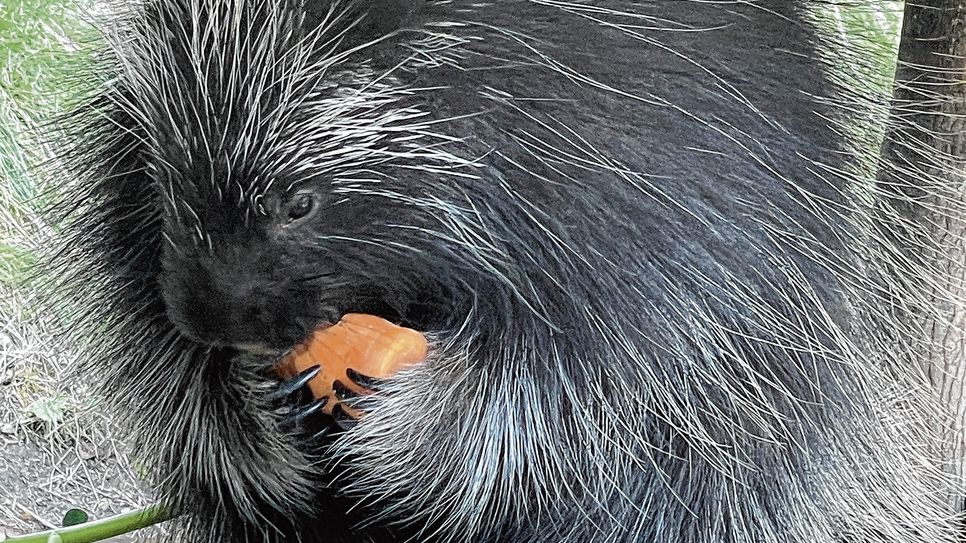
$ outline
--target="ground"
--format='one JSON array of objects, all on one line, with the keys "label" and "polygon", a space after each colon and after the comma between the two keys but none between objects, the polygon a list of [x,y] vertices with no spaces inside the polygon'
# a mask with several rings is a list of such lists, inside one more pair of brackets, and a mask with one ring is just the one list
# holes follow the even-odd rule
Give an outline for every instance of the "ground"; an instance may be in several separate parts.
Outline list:
[{"label": "ground", "polygon": [[72,508],[83,509],[93,518],[101,518],[148,505],[152,502],[131,467],[130,458],[111,421],[102,411],[82,376],[71,375],[72,359],[49,345],[56,345],[57,335],[48,320],[36,315],[29,319],[17,314],[17,307],[24,307],[26,293],[0,287],[0,356],[0,532],[9,535],[40,531],[59,526],[65,512]]}]

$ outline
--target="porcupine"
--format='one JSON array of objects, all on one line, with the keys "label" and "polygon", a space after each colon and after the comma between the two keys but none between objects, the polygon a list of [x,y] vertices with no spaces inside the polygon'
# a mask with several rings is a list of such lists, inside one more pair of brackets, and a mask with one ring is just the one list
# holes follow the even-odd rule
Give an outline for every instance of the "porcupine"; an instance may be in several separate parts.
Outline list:
[{"label": "porcupine", "polygon": [[[861,149],[847,129],[862,116],[861,98],[834,78],[815,19],[818,1],[372,1],[144,0],[122,17],[96,66],[92,98],[65,121],[64,161],[75,180],[62,190],[66,217],[58,271],[83,317],[75,330],[90,338],[91,367],[104,381],[163,497],[183,516],[180,533],[185,541],[764,542],[953,542],[942,474],[931,461],[928,395],[901,345],[914,342],[885,310],[897,286],[876,267],[889,241],[869,232]],[[311,330],[348,312],[371,312],[424,332],[432,339],[431,356],[362,399],[366,417],[337,429],[297,392],[300,381],[280,383],[268,368]]]}]

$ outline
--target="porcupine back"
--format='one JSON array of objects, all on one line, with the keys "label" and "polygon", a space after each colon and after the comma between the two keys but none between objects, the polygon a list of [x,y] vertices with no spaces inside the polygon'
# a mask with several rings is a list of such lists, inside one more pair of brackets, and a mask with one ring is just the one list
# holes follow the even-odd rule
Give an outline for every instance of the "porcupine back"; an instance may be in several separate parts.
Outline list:
[{"label": "porcupine back", "polygon": [[[67,216],[59,269],[81,315],[76,331],[91,338],[91,367],[105,382],[166,499],[187,512],[182,535],[190,541],[391,541],[411,536],[421,541],[953,542],[928,422],[935,413],[923,381],[906,360],[920,337],[889,309],[895,299],[915,307],[913,270],[880,266],[893,260],[892,242],[875,230],[862,169],[871,152],[847,128],[875,108],[869,96],[847,91],[833,76],[812,17],[822,3],[775,1],[741,4],[688,1],[612,2],[336,2],[176,0],[135,5],[121,21],[97,70],[92,100],[65,123],[71,143],[64,156],[77,180],[63,191]],[[404,373],[371,401],[363,423],[321,446],[280,430],[264,393],[273,386],[264,357],[238,352],[237,346],[288,341],[286,333],[359,308],[390,307],[398,319],[431,335],[435,349],[425,365]],[[302,186],[324,194],[317,229],[281,235],[272,224],[270,203]],[[257,298],[258,318],[285,325],[238,329],[211,343],[198,339],[238,324],[223,315]],[[226,285],[245,284],[244,296],[220,296]]]}]

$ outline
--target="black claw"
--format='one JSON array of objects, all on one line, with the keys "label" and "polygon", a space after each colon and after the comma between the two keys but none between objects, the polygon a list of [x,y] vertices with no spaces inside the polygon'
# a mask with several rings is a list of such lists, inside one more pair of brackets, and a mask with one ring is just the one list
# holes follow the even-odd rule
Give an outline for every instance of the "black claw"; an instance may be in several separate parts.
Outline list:
[{"label": "black claw", "polygon": [[268,396],[269,401],[275,401],[289,397],[302,388],[321,371],[321,366],[315,365],[299,373],[298,375],[283,382],[272,392]]},{"label": "black claw", "polygon": [[296,406],[289,411],[280,419],[279,424],[286,427],[295,426],[314,414],[320,411],[327,405],[329,398],[327,396],[303,406]]},{"label": "black claw", "polygon": [[351,417],[344,409],[341,405],[337,404],[333,407],[332,415],[335,422],[338,427],[343,430],[348,430],[354,427],[358,422],[355,418]]},{"label": "black claw", "polygon": [[360,386],[374,392],[378,392],[386,380],[368,376],[360,373],[351,368],[347,368],[346,371],[347,376],[351,381]]},{"label": "black claw", "polygon": [[337,399],[340,401],[344,401],[354,399],[359,397],[360,395],[356,392],[352,390],[345,386],[345,384],[338,380],[334,380],[332,387]]}]

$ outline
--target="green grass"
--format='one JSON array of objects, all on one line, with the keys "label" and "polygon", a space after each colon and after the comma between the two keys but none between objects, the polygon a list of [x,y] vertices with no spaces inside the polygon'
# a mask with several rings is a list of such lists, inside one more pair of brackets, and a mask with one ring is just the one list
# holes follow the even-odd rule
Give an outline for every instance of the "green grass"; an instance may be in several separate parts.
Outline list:
[{"label": "green grass", "polygon": [[31,255],[45,226],[38,211],[44,206],[39,194],[38,167],[49,155],[41,141],[44,120],[61,111],[72,97],[70,81],[80,65],[86,61],[94,33],[81,17],[73,0],[0,0],[0,283],[18,285],[24,280],[26,267],[34,261]]},{"label": "green grass", "polygon": [[37,314],[28,279],[45,236],[50,230],[41,213],[43,205],[40,195],[42,164],[51,154],[42,142],[44,121],[62,110],[68,97],[69,80],[86,54],[75,44],[89,41],[92,31],[77,15],[71,0],[0,0],[0,300],[0,332],[7,341],[0,355],[0,371],[5,367],[16,376],[16,387],[6,391],[0,389],[0,418],[8,423],[33,421],[28,405],[58,397],[62,390],[49,379],[65,361],[51,354],[52,321]]},{"label": "green grass", "polygon": [[[0,330],[8,337],[43,337],[43,333],[28,333],[26,328],[42,326],[29,309],[30,290],[27,282],[41,246],[51,230],[41,212],[45,204],[41,189],[40,177],[46,174],[43,165],[53,154],[44,141],[45,122],[76,99],[71,89],[79,88],[71,81],[91,57],[90,52],[96,34],[78,9],[83,5],[73,0],[0,0],[0,298]],[[91,9],[89,2],[83,9]]]},{"label": "green grass", "polygon": [[29,164],[32,153],[22,146],[23,138],[39,119],[59,110],[65,98],[64,83],[76,69],[81,52],[76,38],[90,34],[75,13],[68,9],[70,2],[63,0],[5,0],[0,9],[0,132],[3,152],[0,156],[0,171],[14,173],[11,191],[22,199],[29,198],[33,193],[23,165]]}]

